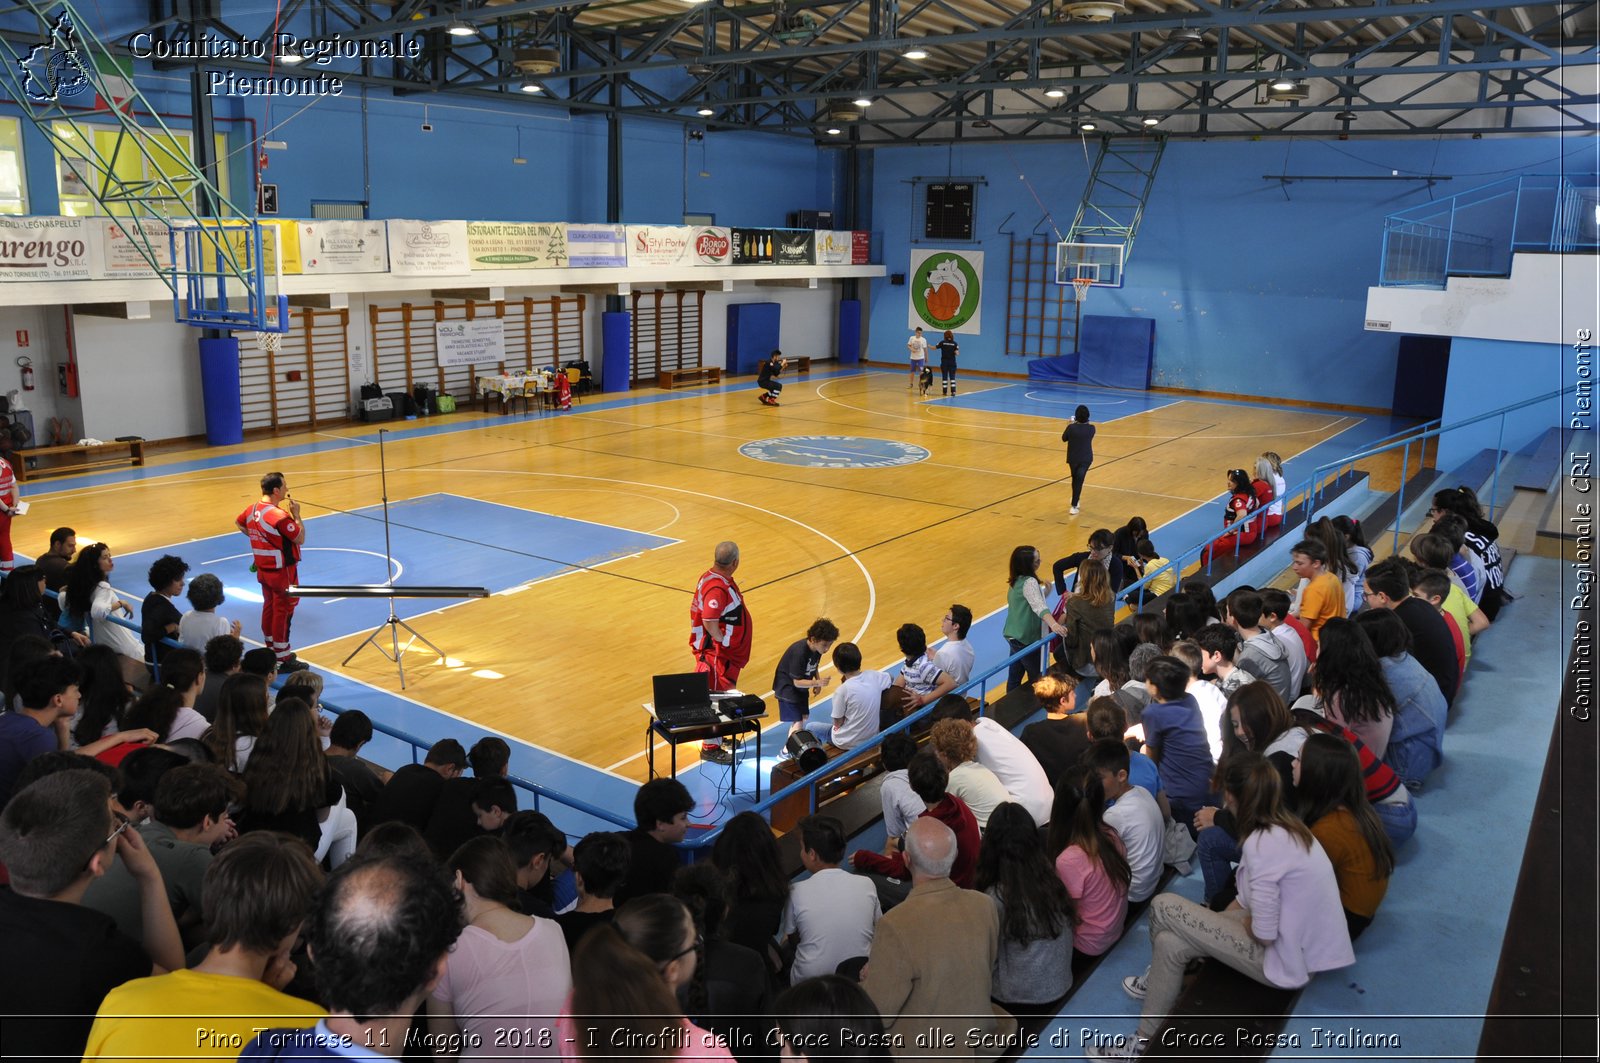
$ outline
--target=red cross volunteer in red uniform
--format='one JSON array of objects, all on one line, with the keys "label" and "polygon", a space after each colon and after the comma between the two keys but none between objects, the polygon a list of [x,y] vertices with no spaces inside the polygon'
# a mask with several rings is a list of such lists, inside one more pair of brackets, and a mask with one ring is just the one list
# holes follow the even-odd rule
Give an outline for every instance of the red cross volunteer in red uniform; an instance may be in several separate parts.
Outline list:
[{"label": "red cross volunteer in red uniform", "polygon": [[236,520],[236,527],[250,539],[255,571],[263,592],[262,631],[268,648],[273,651],[283,671],[297,663],[290,649],[289,636],[290,622],[298,600],[288,594],[288,588],[297,582],[296,566],[305,535],[297,502],[289,498],[286,480],[281,472],[270,472],[260,479],[261,499],[247,508]]},{"label": "red cross volunteer in red uniform", "polygon": [[0,579],[6,577],[13,570],[14,560],[11,538],[11,522],[18,509],[17,487],[12,467],[4,458],[0,458]]},{"label": "red cross volunteer in red uniform", "polygon": [[713,566],[699,578],[691,604],[691,649],[696,659],[696,670],[709,674],[711,691],[716,692],[726,691],[735,687],[741,669],[749,661],[752,633],[752,621],[742,593],[732,577],[740,562],[739,548],[735,542],[725,541],[716,546]]}]

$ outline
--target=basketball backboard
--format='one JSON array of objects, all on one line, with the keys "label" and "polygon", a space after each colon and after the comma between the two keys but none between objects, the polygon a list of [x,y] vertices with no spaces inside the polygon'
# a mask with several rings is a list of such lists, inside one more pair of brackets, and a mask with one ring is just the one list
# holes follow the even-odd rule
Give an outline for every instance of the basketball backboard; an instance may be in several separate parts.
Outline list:
[{"label": "basketball backboard", "polygon": [[1094,286],[1121,288],[1123,284],[1123,267],[1125,248],[1120,244],[1099,244],[1062,242],[1057,244],[1055,284],[1070,285],[1076,280],[1087,280]]}]

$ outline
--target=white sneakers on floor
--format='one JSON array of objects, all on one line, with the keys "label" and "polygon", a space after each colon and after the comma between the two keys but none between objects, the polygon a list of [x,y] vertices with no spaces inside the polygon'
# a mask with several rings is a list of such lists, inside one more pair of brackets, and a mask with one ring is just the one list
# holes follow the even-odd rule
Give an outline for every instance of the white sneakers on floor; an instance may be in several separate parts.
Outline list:
[{"label": "white sneakers on floor", "polygon": [[1071,506],[1069,511],[1071,515],[1079,515],[1079,507],[1075,505]]},{"label": "white sneakers on floor", "polygon": [[1147,997],[1148,987],[1147,983],[1148,969],[1144,974],[1128,976],[1123,979],[1121,983],[1126,994],[1136,1000],[1143,1000]]}]

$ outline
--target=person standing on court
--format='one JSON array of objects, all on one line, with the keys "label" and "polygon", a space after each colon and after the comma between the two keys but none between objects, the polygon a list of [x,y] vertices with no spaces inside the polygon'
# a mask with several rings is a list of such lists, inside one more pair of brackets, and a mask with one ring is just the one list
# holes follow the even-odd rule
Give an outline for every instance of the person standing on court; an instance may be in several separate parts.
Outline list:
[{"label": "person standing on court", "polygon": [[1092,442],[1096,428],[1090,423],[1090,412],[1087,406],[1079,404],[1076,409],[1073,422],[1068,425],[1062,434],[1062,439],[1067,445],[1066,461],[1070,470],[1072,486],[1070,513],[1074,515],[1078,514],[1082,488],[1089,468],[1093,461],[1093,449]]},{"label": "person standing on court", "polygon": [[691,603],[691,648],[696,660],[696,671],[708,673],[711,691],[720,692],[734,688],[742,668],[750,658],[752,623],[743,595],[733,577],[740,563],[739,546],[731,541],[723,541],[715,548],[713,566],[700,576]]},{"label": "person standing on court", "polygon": [[910,360],[910,366],[911,372],[908,387],[913,392],[917,389],[920,377],[925,367],[928,354],[928,345],[921,327],[917,325],[907,344]]},{"label": "person standing on court", "polygon": [[288,588],[297,583],[297,564],[305,536],[298,503],[290,497],[285,476],[280,472],[270,472],[260,479],[261,498],[236,518],[237,529],[249,538],[254,562],[252,567],[262,588],[262,632],[267,645],[277,658],[280,671],[293,671],[308,667],[297,660],[291,650],[289,640],[290,622],[299,598],[289,595]]},{"label": "person standing on court", "polygon": [[948,398],[956,394],[956,381],[957,357],[959,346],[950,330],[946,330],[942,339],[936,346],[940,353],[942,385],[942,394]]},{"label": "person standing on court", "polygon": [[4,457],[0,457],[0,580],[9,575],[15,565],[11,537],[11,524],[13,516],[19,514],[21,510],[13,468]]}]

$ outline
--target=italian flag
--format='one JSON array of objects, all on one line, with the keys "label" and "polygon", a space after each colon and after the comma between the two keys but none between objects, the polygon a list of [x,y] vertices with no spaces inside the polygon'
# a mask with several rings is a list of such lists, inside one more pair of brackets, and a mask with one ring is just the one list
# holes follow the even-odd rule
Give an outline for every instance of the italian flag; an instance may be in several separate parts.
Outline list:
[{"label": "italian flag", "polygon": [[130,104],[136,94],[133,79],[132,59],[103,54],[95,55],[95,66],[98,73],[94,109],[100,111],[119,109]]}]

